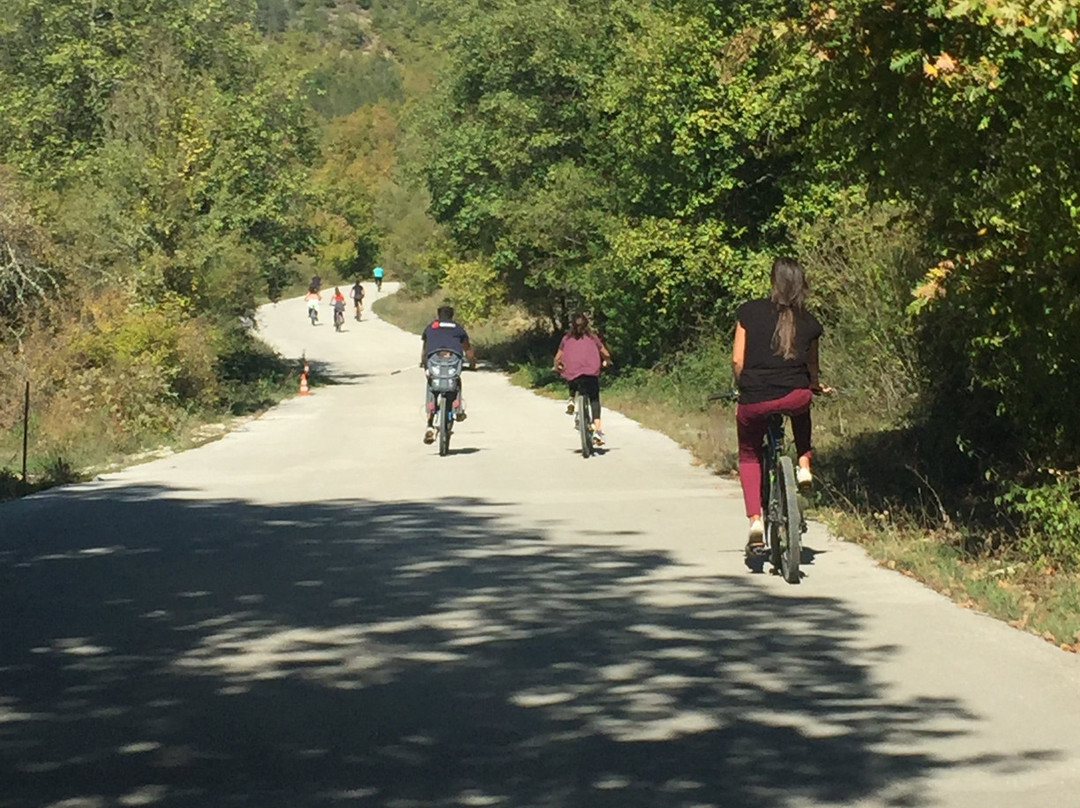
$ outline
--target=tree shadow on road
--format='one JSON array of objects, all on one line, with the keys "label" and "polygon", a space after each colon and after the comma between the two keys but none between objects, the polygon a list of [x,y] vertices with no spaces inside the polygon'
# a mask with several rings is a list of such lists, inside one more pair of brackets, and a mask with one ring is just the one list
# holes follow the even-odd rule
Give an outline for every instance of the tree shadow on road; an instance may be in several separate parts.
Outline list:
[{"label": "tree shadow on road", "polygon": [[88,808],[123,805],[175,807],[433,806],[470,805],[606,808],[827,804],[925,805],[924,780],[947,766],[1016,771],[1057,753],[1043,749],[1001,758],[947,759],[918,751],[925,738],[972,733],[979,720],[952,699],[889,699],[870,670],[891,648],[863,649],[856,640],[862,619],[841,602],[817,596],[768,600],[752,580],[694,574],[661,553],[632,551],[599,544],[562,545],[506,526],[495,502],[476,500],[383,504],[361,501],[276,506],[186,498],[181,490],[142,488],[71,489],[5,506],[0,585],[0,806]]}]

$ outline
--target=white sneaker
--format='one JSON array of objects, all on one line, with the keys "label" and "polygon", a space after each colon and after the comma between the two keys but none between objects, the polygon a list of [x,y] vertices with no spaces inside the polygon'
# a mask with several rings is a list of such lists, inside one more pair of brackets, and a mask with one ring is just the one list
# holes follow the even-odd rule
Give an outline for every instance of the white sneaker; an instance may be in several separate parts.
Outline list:
[{"label": "white sneaker", "polygon": [[799,466],[797,470],[796,475],[796,479],[799,489],[805,491],[811,488],[813,481],[813,477],[810,469]]},{"label": "white sneaker", "polygon": [[748,557],[756,555],[763,552],[765,547],[764,540],[764,526],[761,518],[756,518],[750,523],[748,541],[745,550],[745,552]]}]

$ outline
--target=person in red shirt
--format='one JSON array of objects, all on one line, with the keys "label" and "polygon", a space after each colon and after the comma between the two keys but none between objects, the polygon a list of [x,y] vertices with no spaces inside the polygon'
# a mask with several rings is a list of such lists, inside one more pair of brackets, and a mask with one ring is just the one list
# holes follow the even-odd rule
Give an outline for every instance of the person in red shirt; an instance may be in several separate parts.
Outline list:
[{"label": "person in red shirt", "polygon": [[579,313],[572,318],[570,331],[563,336],[554,359],[554,367],[568,383],[570,399],[567,409],[567,414],[574,414],[573,397],[580,391],[589,398],[594,422],[594,443],[599,446],[604,442],[600,415],[599,374],[602,368],[611,365],[611,355],[601,339],[589,328],[589,320],[585,314]]}]

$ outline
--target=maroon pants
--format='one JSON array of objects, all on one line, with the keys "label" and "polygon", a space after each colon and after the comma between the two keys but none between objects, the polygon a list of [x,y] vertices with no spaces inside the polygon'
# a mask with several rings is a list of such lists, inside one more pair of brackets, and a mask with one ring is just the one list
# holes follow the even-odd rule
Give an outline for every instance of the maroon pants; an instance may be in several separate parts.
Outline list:
[{"label": "maroon pants", "polygon": [[797,453],[800,458],[811,454],[811,425],[810,406],[812,394],[811,389],[797,389],[780,398],[751,404],[739,404],[736,411],[738,446],[739,471],[747,517],[762,514],[761,491],[761,472],[762,444],[767,429],[770,416],[776,413],[789,414]]}]

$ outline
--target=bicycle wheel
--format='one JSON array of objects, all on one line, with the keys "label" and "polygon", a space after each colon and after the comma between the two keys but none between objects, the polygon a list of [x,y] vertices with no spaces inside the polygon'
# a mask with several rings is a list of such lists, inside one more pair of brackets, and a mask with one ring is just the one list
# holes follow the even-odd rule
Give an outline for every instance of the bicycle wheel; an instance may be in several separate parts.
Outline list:
[{"label": "bicycle wheel", "polygon": [[776,481],[775,466],[769,466],[763,462],[762,475],[762,494],[761,501],[764,508],[764,519],[766,535],[765,539],[768,548],[769,562],[775,572],[781,569],[781,548],[779,523],[780,519],[779,486]]},{"label": "bicycle wheel", "polygon": [[802,517],[797,495],[796,479],[791,458],[785,456],[780,458],[779,502],[782,515],[778,521],[781,550],[781,569],[784,579],[790,583],[800,583],[799,567],[801,558],[801,539]]},{"label": "bicycle wheel", "polygon": [[588,398],[580,392],[575,395],[575,410],[577,414],[577,422],[583,458],[589,458],[593,452],[592,434],[590,429],[591,423],[591,413]]},{"label": "bicycle wheel", "polygon": [[448,454],[453,415],[450,409],[447,394],[441,394],[439,397],[439,404],[437,416],[439,439],[439,456],[445,456]]}]

